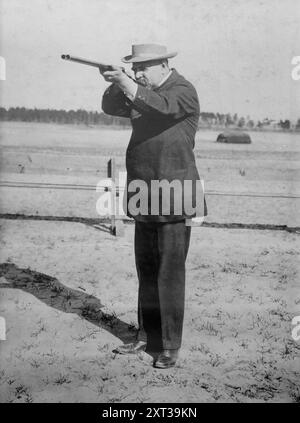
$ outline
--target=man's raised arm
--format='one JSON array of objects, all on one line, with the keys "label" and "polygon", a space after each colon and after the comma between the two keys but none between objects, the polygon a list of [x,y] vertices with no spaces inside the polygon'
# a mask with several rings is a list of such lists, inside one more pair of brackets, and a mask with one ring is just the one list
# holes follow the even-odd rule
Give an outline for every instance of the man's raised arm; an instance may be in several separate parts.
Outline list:
[{"label": "man's raised arm", "polygon": [[125,117],[129,118],[130,116],[131,107],[130,102],[123,92],[116,84],[113,84],[107,88],[103,95],[102,100],[102,109],[104,113],[115,116]]},{"label": "man's raised arm", "polygon": [[124,72],[122,68],[116,66],[112,66],[112,70],[104,72],[100,70],[101,74],[107,82],[111,82],[113,84],[108,87],[103,96],[102,103],[102,108],[105,113],[112,115],[124,117],[130,117],[130,113],[132,105],[131,100],[133,100],[135,96],[137,89],[137,83]]},{"label": "man's raised arm", "polygon": [[161,92],[157,93],[153,90],[149,90],[139,85],[137,91],[136,95],[133,101],[133,107],[137,108],[142,113],[155,114],[176,119],[195,114],[199,114],[199,102],[196,90],[190,83],[187,82],[183,84],[177,85],[167,92]]}]

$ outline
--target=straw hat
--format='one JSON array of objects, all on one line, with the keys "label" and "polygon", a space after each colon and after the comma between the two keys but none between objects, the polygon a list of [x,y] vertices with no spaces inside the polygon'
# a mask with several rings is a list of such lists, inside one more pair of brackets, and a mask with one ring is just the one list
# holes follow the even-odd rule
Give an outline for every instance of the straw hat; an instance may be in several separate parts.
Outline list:
[{"label": "straw hat", "polygon": [[136,45],[132,45],[132,54],[124,57],[121,60],[125,63],[146,62],[144,61],[157,60],[171,58],[177,55],[177,52],[167,52],[166,46],[155,44],[138,44]]}]

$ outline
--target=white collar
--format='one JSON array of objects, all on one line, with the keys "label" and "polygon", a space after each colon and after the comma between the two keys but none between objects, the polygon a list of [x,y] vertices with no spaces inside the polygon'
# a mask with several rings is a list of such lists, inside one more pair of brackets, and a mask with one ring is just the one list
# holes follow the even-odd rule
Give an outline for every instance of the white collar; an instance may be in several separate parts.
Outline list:
[{"label": "white collar", "polygon": [[159,88],[165,81],[166,83],[166,81],[170,76],[172,74],[172,70],[170,70],[168,74],[162,79],[157,88]]}]

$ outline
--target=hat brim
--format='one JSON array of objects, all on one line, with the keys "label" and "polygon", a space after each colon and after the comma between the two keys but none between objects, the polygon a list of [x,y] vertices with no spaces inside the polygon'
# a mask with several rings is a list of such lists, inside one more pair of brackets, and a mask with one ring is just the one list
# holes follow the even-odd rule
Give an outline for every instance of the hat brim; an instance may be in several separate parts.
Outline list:
[{"label": "hat brim", "polygon": [[148,55],[150,56],[140,57],[135,57],[131,55],[126,56],[121,59],[123,63],[138,63],[143,62],[156,60],[160,60],[174,57],[179,53],[175,52],[170,52],[170,53],[158,56]]}]

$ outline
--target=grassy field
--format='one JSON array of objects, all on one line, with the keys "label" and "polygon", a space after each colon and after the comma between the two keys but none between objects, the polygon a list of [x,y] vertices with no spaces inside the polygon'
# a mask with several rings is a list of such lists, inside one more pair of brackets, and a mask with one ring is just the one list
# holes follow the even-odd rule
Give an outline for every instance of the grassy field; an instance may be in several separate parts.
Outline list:
[{"label": "grassy field", "polygon": [[[130,341],[136,334],[137,281],[133,250],[133,225],[126,225],[124,238],[112,237],[105,226],[95,227],[80,223],[0,219],[0,315],[6,318],[7,341],[0,341],[0,402],[286,402],[300,402],[300,344],[291,337],[291,319],[300,313],[299,270],[299,234],[282,231],[236,229],[193,228],[187,265],[186,302],[183,343],[177,367],[167,370],[153,369],[151,356],[145,353],[130,357],[113,354],[113,349],[122,342]],[[107,159],[115,155],[120,169],[124,168],[124,154],[130,133],[92,128],[38,124],[7,123],[1,127],[1,181],[95,184],[104,176]],[[215,143],[216,132],[198,132],[195,150],[199,170],[205,180],[207,189],[226,192],[298,194],[300,148],[299,135],[279,133],[251,133],[253,145],[224,145]],[[96,217],[95,204],[98,194],[92,191],[78,191],[1,187],[1,213],[22,213],[39,215]],[[209,221],[299,225],[298,200],[292,199],[208,196]]]},{"label": "grassy field", "polygon": [[[125,170],[125,153],[131,130],[112,130],[63,125],[14,123],[5,122],[1,126],[1,181],[8,181],[88,184],[95,186],[100,179],[106,176],[106,165],[110,157],[115,157],[119,170]],[[204,180],[206,190],[229,193],[274,194],[291,195],[300,193],[299,181],[300,135],[289,133],[270,133],[254,132],[250,133],[253,143],[249,145],[226,145],[215,142],[218,133],[211,131],[199,132],[196,139],[195,152],[199,172]],[[214,222],[257,223],[284,224],[291,226],[300,226],[299,210],[300,199],[295,198],[218,196],[210,194],[207,198],[209,212],[208,221]],[[5,213],[19,213],[43,215],[59,215],[97,217],[95,206],[98,196],[95,191],[77,191],[32,190],[0,187],[3,200],[0,205],[0,212]]]}]

